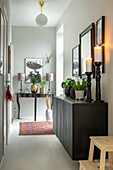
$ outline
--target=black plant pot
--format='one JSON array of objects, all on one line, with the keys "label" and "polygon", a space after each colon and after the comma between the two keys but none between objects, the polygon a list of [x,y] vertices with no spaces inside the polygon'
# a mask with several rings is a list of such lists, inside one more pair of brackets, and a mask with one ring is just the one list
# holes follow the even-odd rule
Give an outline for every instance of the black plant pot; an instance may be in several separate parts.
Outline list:
[{"label": "black plant pot", "polygon": [[71,86],[70,93],[70,98],[75,99],[76,95],[75,97],[75,89],[72,87]]},{"label": "black plant pot", "polygon": [[65,93],[66,97],[70,97],[70,92],[71,86],[69,86],[65,88]]},{"label": "black plant pot", "polygon": [[84,95],[84,99],[86,96],[86,90],[85,88]]}]

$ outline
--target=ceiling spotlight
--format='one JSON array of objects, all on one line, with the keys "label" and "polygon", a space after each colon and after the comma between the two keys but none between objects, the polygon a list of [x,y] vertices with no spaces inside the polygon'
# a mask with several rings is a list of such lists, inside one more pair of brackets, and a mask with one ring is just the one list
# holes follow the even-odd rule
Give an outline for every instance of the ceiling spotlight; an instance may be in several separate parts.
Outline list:
[{"label": "ceiling spotlight", "polygon": [[43,1],[39,1],[39,5],[41,8],[41,14],[37,15],[36,20],[36,24],[39,26],[43,26],[47,24],[48,20],[46,16],[47,15],[42,14],[42,7],[43,7],[45,2]]}]

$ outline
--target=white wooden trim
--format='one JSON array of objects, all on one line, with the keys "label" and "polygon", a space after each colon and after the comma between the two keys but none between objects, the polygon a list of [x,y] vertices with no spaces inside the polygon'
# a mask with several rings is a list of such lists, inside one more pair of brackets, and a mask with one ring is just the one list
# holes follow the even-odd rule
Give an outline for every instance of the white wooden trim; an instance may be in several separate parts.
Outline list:
[{"label": "white wooden trim", "polygon": [[6,21],[8,21],[8,16],[6,10],[4,3],[2,6],[3,10],[3,14],[5,17]]},{"label": "white wooden trim", "polygon": [[0,164],[0,168],[1,170],[2,166],[4,160],[4,156],[3,156]]}]

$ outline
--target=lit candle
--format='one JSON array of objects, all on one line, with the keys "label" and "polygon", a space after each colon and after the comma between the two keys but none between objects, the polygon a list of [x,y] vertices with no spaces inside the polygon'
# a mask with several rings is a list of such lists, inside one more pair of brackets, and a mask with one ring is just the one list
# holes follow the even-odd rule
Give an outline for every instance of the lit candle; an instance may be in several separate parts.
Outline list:
[{"label": "lit candle", "polygon": [[92,58],[86,58],[86,72],[92,72]]},{"label": "lit candle", "polygon": [[102,58],[101,47],[94,47],[94,61],[97,62],[102,62]]}]

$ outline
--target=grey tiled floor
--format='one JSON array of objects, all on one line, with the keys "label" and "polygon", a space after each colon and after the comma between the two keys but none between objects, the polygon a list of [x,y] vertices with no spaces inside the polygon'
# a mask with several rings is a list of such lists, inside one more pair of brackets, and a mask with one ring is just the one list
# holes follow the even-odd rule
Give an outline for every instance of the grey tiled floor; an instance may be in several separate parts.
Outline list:
[{"label": "grey tiled floor", "polygon": [[[71,160],[71,159],[68,155],[63,147],[59,141],[54,135],[46,136],[18,136],[19,132],[19,123],[18,121],[14,121],[14,123],[11,129],[12,129],[10,138],[10,142],[8,146],[5,149],[5,155],[2,168],[1,170],[79,170],[79,163]],[[105,169],[108,170],[108,168]]]},{"label": "grey tiled floor", "polygon": [[18,122],[14,122],[11,133],[9,145],[5,148],[5,155],[2,168],[1,170],[77,170],[79,169],[79,165],[78,162],[72,161],[59,141],[56,137],[55,135],[51,135],[47,136],[46,135],[42,136],[18,136],[19,132],[19,122],[17,121]]}]

